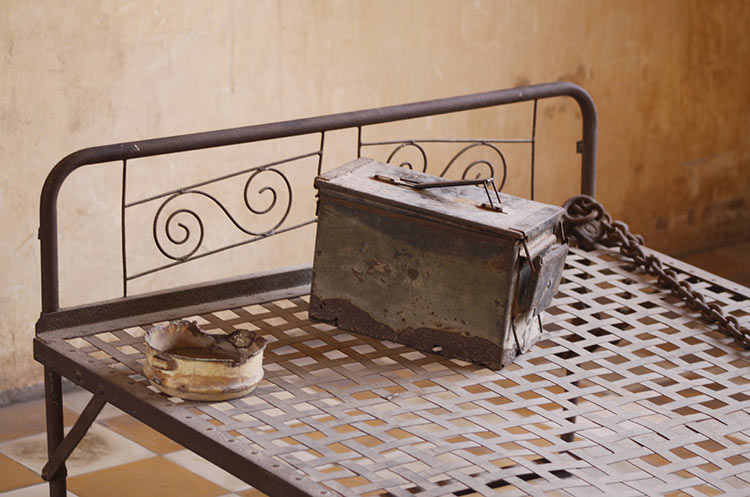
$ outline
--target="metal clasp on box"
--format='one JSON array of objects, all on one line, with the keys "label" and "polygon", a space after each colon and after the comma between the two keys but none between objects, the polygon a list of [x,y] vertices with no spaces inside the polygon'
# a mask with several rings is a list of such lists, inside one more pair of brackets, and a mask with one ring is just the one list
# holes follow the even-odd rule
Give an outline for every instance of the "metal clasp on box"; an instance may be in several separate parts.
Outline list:
[{"label": "metal clasp on box", "polygon": [[[483,186],[489,202],[480,204],[476,207],[503,213],[498,190],[492,177],[469,180],[446,181],[426,182],[419,182],[411,180],[384,175],[374,175],[372,179],[400,186],[403,186],[419,190],[435,188],[439,188],[472,185],[479,185]],[[497,200],[497,206],[493,201],[490,191],[490,184]]]}]

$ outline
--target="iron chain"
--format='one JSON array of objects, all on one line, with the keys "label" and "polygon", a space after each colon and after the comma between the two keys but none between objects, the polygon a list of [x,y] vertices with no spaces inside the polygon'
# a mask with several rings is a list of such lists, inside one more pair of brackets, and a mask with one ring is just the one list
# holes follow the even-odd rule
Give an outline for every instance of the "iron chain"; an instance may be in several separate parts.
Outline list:
[{"label": "iron chain", "polygon": [[737,344],[746,349],[750,349],[750,331],[742,327],[735,316],[725,315],[721,307],[716,303],[707,302],[705,296],[696,290],[686,281],[679,281],[675,271],[665,267],[660,259],[652,255],[646,255],[643,249],[644,241],[641,236],[632,234],[625,223],[613,220],[600,203],[586,195],[578,195],[568,200],[564,205],[565,212],[563,216],[565,233],[576,239],[581,247],[587,250],[592,248],[596,243],[619,248],[620,253],[633,261],[636,267],[641,267],[649,274],[656,277],[658,285],[684,301],[691,310],[699,312],[702,319],[708,323],[716,323],[721,332],[734,338]]}]

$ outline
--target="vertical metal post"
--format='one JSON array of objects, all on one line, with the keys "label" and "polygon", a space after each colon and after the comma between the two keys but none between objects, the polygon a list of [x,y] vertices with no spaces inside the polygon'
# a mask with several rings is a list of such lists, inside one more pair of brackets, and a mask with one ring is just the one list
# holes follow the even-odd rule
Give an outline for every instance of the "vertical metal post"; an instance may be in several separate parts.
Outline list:
[{"label": "vertical metal post", "polygon": [[127,284],[128,280],[127,271],[126,244],[126,218],[125,214],[126,204],[126,191],[127,169],[127,159],[123,160],[122,173],[122,184],[121,207],[121,246],[122,268],[123,297],[127,297]]},{"label": "vertical metal post", "polygon": [[[62,395],[62,390],[61,377],[47,367],[44,368],[46,415],[47,437],[48,458],[51,458],[57,447],[62,443],[64,436],[63,426]],[[66,488],[66,477],[67,471],[64,465],[59,474],[49,481],[50,497],[65,497],[67,493]]]},{"label": "vertical metal post", "polygon": [[321,134],[320,141],[320,145],[318,153],[318,157],[317,174],[320,175],[322,171],[322,165],[323,157],[325,142],[325,131],[323,131],[319,134]]},{"label": "vertical metal post", "polygon": [[597,130],[597,115],[595,106],[593,101],[586,91],[579,87],[570,83],[565,83],[570,89],[568,95],[574,98],[578,104],[582,117],[582,143],[580,151],[581,157],[581,192],[595,198],[596,172]]},{"label": "vertical metal post", "polygon": [[533,120],[532,125],[531,148],[531,178],[530,199],[533,200],[535,199],[535,142],[536,136],[537,114],[537,109],[538,101],[536,98],[533,102]]}]

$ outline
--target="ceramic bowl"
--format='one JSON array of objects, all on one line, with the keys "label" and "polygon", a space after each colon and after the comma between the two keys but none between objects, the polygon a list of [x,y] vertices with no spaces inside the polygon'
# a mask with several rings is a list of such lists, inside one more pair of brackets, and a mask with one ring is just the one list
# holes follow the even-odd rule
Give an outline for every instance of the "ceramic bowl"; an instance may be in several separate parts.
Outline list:
[{"label": "ceramic bowl", "polygon": [[182,320],[156,326],[150,329],[145,336],[146,349],[146,360],[143,373],[156,388],[168,395],[190,400],[219,401],[242,397],[252,392],[263,377],[262,362],[266,341],[257,331],[237,330],[228,335],[213,335],[205,333],[193,322]]}]

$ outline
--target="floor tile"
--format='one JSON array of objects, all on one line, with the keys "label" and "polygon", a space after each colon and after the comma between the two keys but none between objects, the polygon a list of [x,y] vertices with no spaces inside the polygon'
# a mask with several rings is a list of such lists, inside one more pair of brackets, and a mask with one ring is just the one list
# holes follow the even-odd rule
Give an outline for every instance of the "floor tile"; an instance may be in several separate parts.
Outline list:
[{"label": "floor tile", "polygon": [[[45,411],[45,403],[43,399],[26,402],[3,407],[0,411],[0,442],[43,432],[46,430]],[[64,407],[63,412],[64,421],[65,425],[71,425],[78,417],[77,413]]]},{"label": "floor tile", "polygon": [[[81,413],[88,403],[93,394],[83,389],[77,389],[70,392],[66,392],[63,396],[63,402],[64,406],[77,413]],[[123,411],[107,403],[97,417],[97,420],[101,420],[125,414]]]},{"label": "floor tile", "polygon": [[237,493],[241,497],[266,497],[266,494],[263,493],[256,489],[252,488],[242,492]]},{"label": "floor tile", "polygon": [[152,451],[158,454],[164,454],[181,450],[185,450],[182,446],[149,427],[136,419],[128,415],[122,415],[102,420],[101,424]]},{"label": "floor tile", "polygon": [[16,489],[23,487],[29,486],[33,484],[42,482],[40,476],[34,473],[20,464],[5,456],[0,455],[0,492]]},{"label": "floor tile", "polygon": [[[152,457],[152,452],[100,425],[94,424],[78,446],[68,459],[66,463],[69,475],[76,475],[142,459]],[[43,467],[47,460],[46,437],[45,433],[0,443],[0,453],[5,455],[40,474]]]},{"label": "floor tile", "polygon": [[183,450],[171,453],[164,456],[171,461],[191,471],[220,485],[230,491],[235,492],[242,490],[247,489],[251,486],[229,473],[192,452],[188,450]]},{"label": "floor tile", "polygon": [[[49,487],[47,483],[43,483],[8,492],[0,493],[0,497],[49,497]],[[78,497],[69,491],[68,490],[67,497]]]},{"label": "floor tile", "polygon": [[117,497],[148,496],[171,497],[216,497],[226,495],[228,490],[177,465],[161,457],[155,457],[107,469],[74,477],[68,479],[68,486],[78,497]]}]

